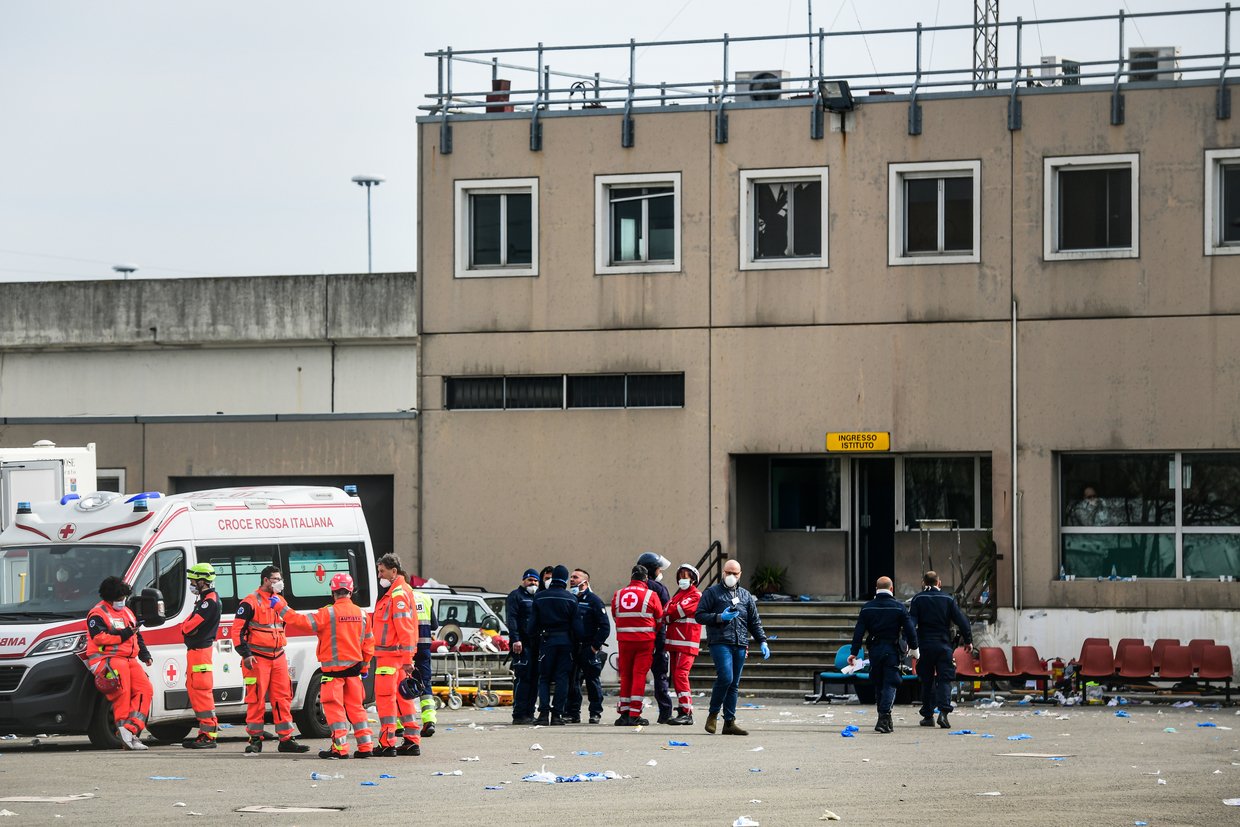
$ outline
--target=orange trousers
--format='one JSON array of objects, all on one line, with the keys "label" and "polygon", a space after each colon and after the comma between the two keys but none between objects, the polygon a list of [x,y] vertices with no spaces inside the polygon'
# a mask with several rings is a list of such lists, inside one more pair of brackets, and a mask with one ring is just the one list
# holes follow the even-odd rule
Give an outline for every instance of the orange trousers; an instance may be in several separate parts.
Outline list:
[{"label": "orange trousers", "polygon": [[343,754],[347,753],[349,728],[351,724],[356,739],[358,751],[366,754],[373,750],[373,734],[363,704],[365,692],[361,677],[335,677],[323,675],[320,698],[325,716],[332,734],[332,751]]},{"label": "orange trousers", "polygon": [[191,706],[198,723],[200,736],[215,739],[218,734],[218,722],[214,706],[213,655],[213,647],[187,650],[187,668],[186,685]]},{"label": "orange trousers", "polygon": [[258,737],[262,735],[267,702],[270,701],[274,726],[279,740],[289,740],[293,734],[291,718],[291,698],[292,692],[286,657],[283,652],[274,659],[256,657],[254,670],[242,668],[246,693],[247,710],[246,719],[246,732],[251,737]]},{"label": "orange trousers", "polygon": [[421,721],[417,709],[418,699],[407,700],[400,695],[398,687],[405,677],[403,666],[411,661],[394,658],[379,658],[376,662],[375,689],[376,705],[380,723],[379,743],[381,747],[397,746],[396,731],[398,722],[404,729],[404,742],[420,744]]},{"label": "orange trousers", "polygon": [[107,696],[112,706],[114,719],[118,729],[122,727],[128,729],[135,735],[139,735],[145,727],[151,708],[153,689],[143,664],[136,658],[114,657],[108,660],[108,667],[117,674],[120,680],[120,686],[117,691]]}]

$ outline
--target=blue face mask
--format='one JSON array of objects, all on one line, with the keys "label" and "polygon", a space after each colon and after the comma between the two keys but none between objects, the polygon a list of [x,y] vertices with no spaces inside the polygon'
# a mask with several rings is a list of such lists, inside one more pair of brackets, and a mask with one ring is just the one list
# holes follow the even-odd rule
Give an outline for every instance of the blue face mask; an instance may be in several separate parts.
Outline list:
[{"label": "blue face mask", "polygon": [[117,610],[123,610],[126,606],[126,601],[122,600],[112,602],[113,608]]},{"label": "blue face mask", "polygon": [[569,590],[571,594],[576,595],[580,593],[580,586],[572,586]]}]

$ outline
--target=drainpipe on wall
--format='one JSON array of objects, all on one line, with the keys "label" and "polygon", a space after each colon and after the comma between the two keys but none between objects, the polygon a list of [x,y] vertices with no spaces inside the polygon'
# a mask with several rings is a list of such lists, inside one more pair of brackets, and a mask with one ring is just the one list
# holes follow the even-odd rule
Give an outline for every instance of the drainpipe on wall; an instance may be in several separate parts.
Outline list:
[{"label": "drainpipe on wall", "polygon": [[1012,302],[1011,385],[1011,437],[1012,547],[1013,585],[1014,611],[1013,644],[1020,644],[1020,617],[1022,608],[1020,574],[1020,498],[1018,482],[1018,445],[1017,340],[1017,303],[1014,298]]}]

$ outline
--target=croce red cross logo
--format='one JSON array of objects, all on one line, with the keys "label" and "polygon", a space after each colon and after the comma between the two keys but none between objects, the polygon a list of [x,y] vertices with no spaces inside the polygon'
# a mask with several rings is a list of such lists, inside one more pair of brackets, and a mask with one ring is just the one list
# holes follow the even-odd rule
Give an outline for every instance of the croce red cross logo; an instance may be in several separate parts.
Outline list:
[{"label": "croce red cross logo", "polygon": [[316,580],[320,583],[324,581],[326,572],[323,566],[320,564],[316,567],[315,574]]},{"label": "croce red cross logo", "polygon": [[638,605],[638,597],[636,593],[632,592],[627,592],[621,596],[620,604],[623,609],[627,611],[633,610]]},{"label": "croce red cross logo", "polygon": [[57,532],[61,540],[66,540],[72,537],[76,531],[76,525],[72,523],[67,523]]},{"label": "croce red cross logo", "polygon": [[165,672],[167,680],[170,684],[175,682],[177,674],[176,664],[172,662],[169,662]]}]

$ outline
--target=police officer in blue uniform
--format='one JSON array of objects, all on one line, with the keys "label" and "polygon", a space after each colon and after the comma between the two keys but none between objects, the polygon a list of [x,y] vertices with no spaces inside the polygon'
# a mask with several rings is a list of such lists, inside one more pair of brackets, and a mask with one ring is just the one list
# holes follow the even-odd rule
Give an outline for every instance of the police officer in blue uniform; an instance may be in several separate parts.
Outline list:
[{"label": "police officer in blue uniform", "polygon": [[[536,594],[532,602],[530,621],[527,626],[527,638],[539,640],[539,697],[540,713],[535,722],[539,725],[564,725],[568,698],[569,681],[573,663],[572,627],[577,613],[577,598],[567,590],[568,570],[563,564],[553,568],[550,587]],[[555,687],[553,703],[551,691],[553,681]]]},{"label": "police officer in blue uniform", "polygon": [[916,627],[920,648],[917,673],[921,683],[921,726],[930,727],[936,725],[933,715],[936,705],[938,709],[937,725],[945,729],[950,728],[948,715],[953,709],[950,698],[950,690],[956,676],[954,663],[952,625],[959,629],[962,645],[972,649],[971,625],[952,595],[942,591],[940,578],[935,571],[928,571],[923,576],[924,589],[912,599],[909,605],[909,614]]},{"label": "police officer in blue uniform", "polygon": [[[665,625],[660,623],[657,627],[654,652],[651,670],[653,680],[655,700],[658,706],[659,712],[657,723],[666,725],[673,717],[673,708],[670,694],[669,673],[669,660],[665,647]],[[670,595],[667,589],[661,582],[664,570],[670,567],[670,560],[658,554],[649,551],[642,554],[636,564],[645,567],[648,573],[647,587],[656,593],[665,608],[670,602]]]},{"label": "police officer in blue uniform", "polygon": [[904,604],[894,598],[892,580],[885,576],[877,579],[875,597],[863,605],[855,627],[848,664],[853,664],[860,649],[863,635],[866,635],[865,646],[870,661],[869,672],[875,688],[878,716],[875,732],[886,734],[894,731],[891,710],[901,679],[899,668],[901,657],[901,636],[902,632],[914,657],[918,656],[916,631]]},{"label": "police officer in blue uniform", "polygon": [[514,676],[512,723],[516,725],[526,725],[534,723],[534,706],[538,689],[537,678],[536,648],[530,646],[522,637],[531,617],[533,596],[538,592],[540,583],[539,572],[531,567],[523,573],[521,584],[506,597],[506,622],[509,632],[511,666]]},{"label": "police officer in blue uniform", "polygon": [[604,656],[603,651],[611,629],[606,603],[590,589],[589,574],[585,569],[576,568],[569,578],[570,591],[577,597],[577,613],[573,627],[574,649],[573,669],[570,679],[566,716],[569,723],[580,723],[582,700],[581,684],[584,680],[589,703],[589,723],[598,724],[603,710],[603,698],[600,678]]}]

